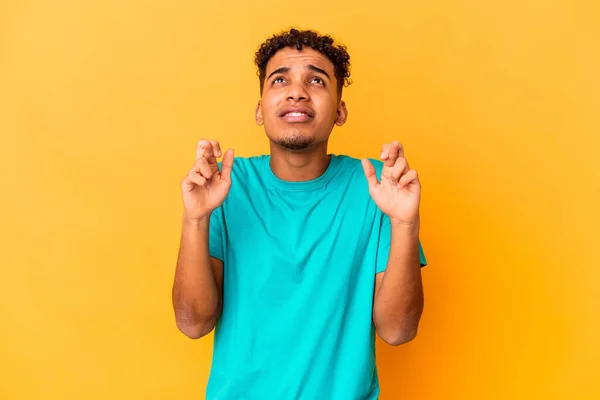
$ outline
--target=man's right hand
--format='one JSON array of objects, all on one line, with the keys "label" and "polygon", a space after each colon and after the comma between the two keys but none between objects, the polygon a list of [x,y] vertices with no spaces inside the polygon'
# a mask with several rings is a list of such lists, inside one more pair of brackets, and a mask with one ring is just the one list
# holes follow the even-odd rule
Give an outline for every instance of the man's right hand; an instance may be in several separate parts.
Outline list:
[{"label": "man's right hand", "polygon": [[191,220],[199,220],[208,216],[223,203],[229,192],[231,185],[231,173],[234,157],[234,153],[233,149],[228,149],[225,153],[222,162],[222,171],[218,170],[217,158],[221,156],[221,151],[218,141],[214,140],[199,140],[196,153],[196,161],[184,179],[181,184],[184,207],[184,218]]}]

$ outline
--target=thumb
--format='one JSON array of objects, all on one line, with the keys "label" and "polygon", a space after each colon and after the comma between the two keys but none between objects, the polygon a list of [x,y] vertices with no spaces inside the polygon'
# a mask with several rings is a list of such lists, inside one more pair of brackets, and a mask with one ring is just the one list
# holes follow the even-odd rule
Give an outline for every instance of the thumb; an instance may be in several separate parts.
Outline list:
[{"label": "thumb", "polygon": [[373,190],[378,186],[379,182],[378,182],[375,169],[372,164],[368,159],[365,158],[361,160],[365,176],[366,177],[369,188],[369,190]]},{"label": "thumb", "polygon": [[222,162],[221,178],[226,181],[231,182],[231,173],[233,165],[234,159],[234,150],[232,149],[228,149],[225,153]]}]

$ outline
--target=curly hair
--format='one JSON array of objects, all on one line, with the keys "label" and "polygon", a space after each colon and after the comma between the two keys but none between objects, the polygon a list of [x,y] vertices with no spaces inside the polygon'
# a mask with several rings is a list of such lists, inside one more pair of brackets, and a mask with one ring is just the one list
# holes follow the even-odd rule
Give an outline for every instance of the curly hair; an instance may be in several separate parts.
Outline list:
[{"label": "curly hair", "polygon": [[338,96],[341,96],[342,88],[351,84],[350,78],[350,57],[345,46],[338,43],[334,45],[334,39],[327,35],[322,35],[312,30],[298,30],[293,28],[288,31],[285,31],[275,35],[265,41],[260,47],[256,53],[254,62],[258,68],[257,74],[260,82],[260,92],[262,93],[264,85],[267,64],[271,57],[280,50],[287,47],[294,47],[298,50],[301,50],[303,46],[309,47],[325,55],[334,64],[334,71],[337,82],[337,90]]}]

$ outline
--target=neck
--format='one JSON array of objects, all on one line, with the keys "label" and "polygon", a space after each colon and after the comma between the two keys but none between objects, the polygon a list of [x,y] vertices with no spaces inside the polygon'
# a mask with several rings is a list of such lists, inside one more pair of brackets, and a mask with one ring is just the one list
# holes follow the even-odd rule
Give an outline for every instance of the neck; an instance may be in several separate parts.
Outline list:
[{"label": "neck", "polygon": [[270,160],[270,166],[274,174],[281,180],[292,182],[298,182],[312,180],[317,178],[324,174],[330,162],[330,158],[327,153],[327,142],[318,145],[302,151],[293,151],[281,147],[271,141],[270,148],[271,157]]}]

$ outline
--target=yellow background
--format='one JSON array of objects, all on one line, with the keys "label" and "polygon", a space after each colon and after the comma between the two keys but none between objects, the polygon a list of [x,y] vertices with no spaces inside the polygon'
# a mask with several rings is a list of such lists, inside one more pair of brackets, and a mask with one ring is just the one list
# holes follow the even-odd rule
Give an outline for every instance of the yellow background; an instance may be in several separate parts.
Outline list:
[{"label": "yellow background", "polygon": [[202,399],[210,364],[212,336],[192,342],[176,330],[170,296],[180,230],[180,180],[192,164],[198,138],[214,138],[244,157],[268,151],[264,131],[252,123],[259,88],[252,61],[255,48],[270,34],[293,25],[331,33],[347,45],[351,55],[353,84],[345,92],[350,121],[333,132],[330,151],[377,158],[381,143],[399,138],[411,165],[419,171],[423,186],[421,239],[430,263],[423,271],[427,302],[417,340],[394,349],[377,341],[383,399],[600,399],[600,284],[599,229],[600,170],[596,156],[600,143],[600,8],[597,1],[398,1],[261,2],[75,1],[3,1],[0,5],[0,133],[1,214],[0,261],[0,398],[8,400],[51,399]]}]

